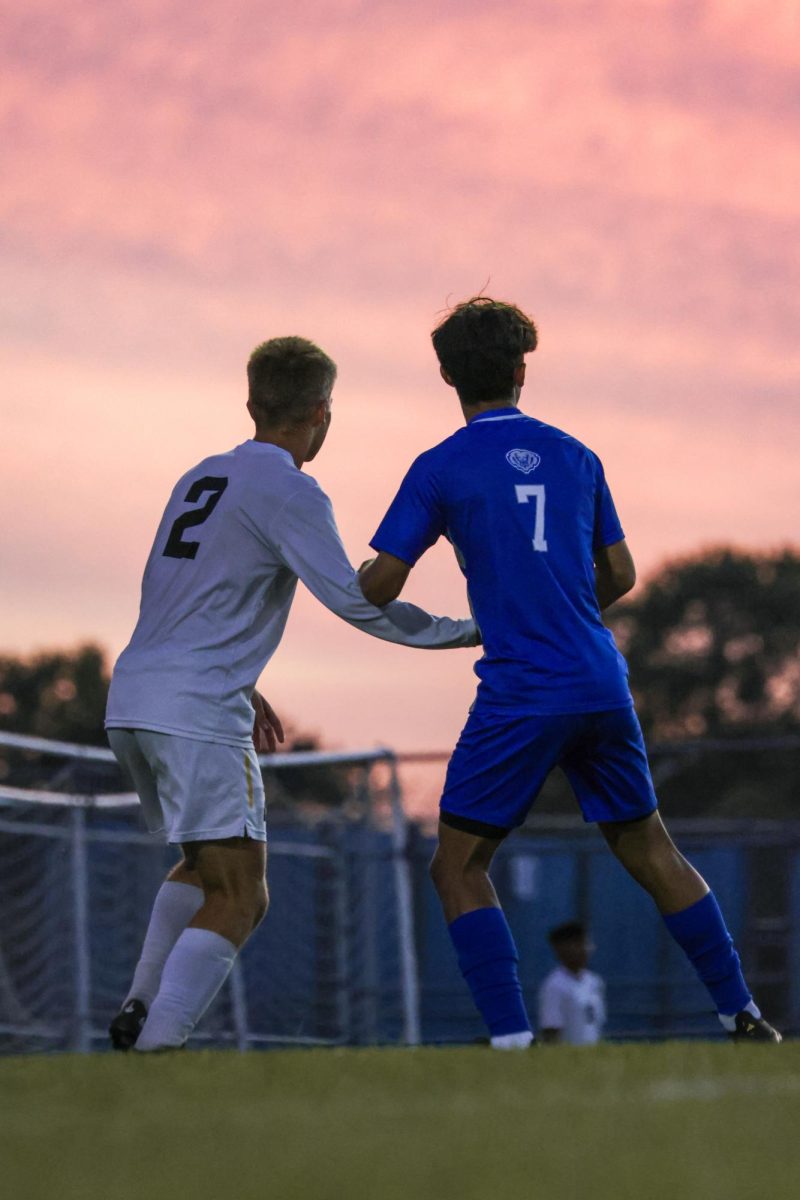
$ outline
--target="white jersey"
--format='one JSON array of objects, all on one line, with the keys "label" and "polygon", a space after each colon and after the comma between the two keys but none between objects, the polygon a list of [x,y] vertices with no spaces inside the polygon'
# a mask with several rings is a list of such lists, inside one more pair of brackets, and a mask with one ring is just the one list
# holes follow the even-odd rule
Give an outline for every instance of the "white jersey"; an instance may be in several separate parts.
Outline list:
[{"label": "white jersey", "polygon": [[166,507],[144,573],[139,617],[133,636],[114,666],[105,726],[138,728],[233,745],[250,745],[254,715],[250,697],[259,676],[281,641],[299,577],[319,600],[340,617],[375,637],[416,647],[433,649],[477,644],[474,621],[435,617],[412,605],[396,601],[381,609],[367,603],[340,539],[330,501],[315,480],[298,469],[289,452],[273,444],[249,440],[227,453],[205,459],[179,480]]},{"label": "white jersey", "polygon": [[559,964],[544,980],[539,991],[539,1029],[559,1029],[562,1042],[579,1045],[596,1043],[599,1039],[606,1019],[605,996],[605,986],[601,976],[586,969],[575,975]]}]

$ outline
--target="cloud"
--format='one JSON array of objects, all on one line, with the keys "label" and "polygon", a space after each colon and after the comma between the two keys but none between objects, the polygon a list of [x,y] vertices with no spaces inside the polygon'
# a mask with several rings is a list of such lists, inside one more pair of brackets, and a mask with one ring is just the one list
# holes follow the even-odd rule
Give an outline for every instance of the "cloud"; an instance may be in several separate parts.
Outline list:
[{"label": "cloud", "polygon": [[[790,537],[800,302],[799,13],[795,2],[663,0],[508,0],[489,6],[477,0],[345,0],[307,4],[165,0],[18,1],[9,7],[0,55],[0,132],[5,150],[0,195],[0,335],[8,368],[3,404],[15,451],[5,479],[6,505],[18,513],[5,564],[9,636],[20,642],[96,631],[118,649],[133,618],[140,568],[166,491],[189,460],[244,436],[242,365],[251,346],[270,334],[299,331],[320,341],[340,362],[334,433],[318,473],[334,496],[347,542],[358,555],[411,457],[449,432],[458,414],[436,375],[427,333],[443,305],[485,286],[532,309],[542,331],[527,397],[545,418],[571,429],[601,452],[645,566],[701,541],[737,538],[757,544]],[[327,629],[328,618],[303,607],[274,679],[286,681],[318,666],[302,647],[303,631]],[[437,552],[416,574],[423,593],[456,605],[463,585],[448,558]],[[345,662],[351,633],[330,629],[331,658]],[[320,721],[329,705],[333,676],[320,691]],[[54,579],[63,598],[57,612],[49,601]],[[422,737],[427,726],[410,723],[403,737]]]}]

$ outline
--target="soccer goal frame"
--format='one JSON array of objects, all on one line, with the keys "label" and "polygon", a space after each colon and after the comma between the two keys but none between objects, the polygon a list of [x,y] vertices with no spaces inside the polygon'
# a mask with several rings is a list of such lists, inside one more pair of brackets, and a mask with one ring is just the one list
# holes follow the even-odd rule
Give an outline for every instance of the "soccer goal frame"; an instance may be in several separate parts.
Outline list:
[{"label": "soccer goal frame", "polygon": [[[70,1031],[65,1048],[88,1053],[101,1035],[92,1017],[92,917],[89,888],[91,847],[98,841],[141,847],[158,846],[158,840],[136,827],[93,829],[92,822],[103,815],[133,813],[138,805],[136,794],[60,791],[45,788],[8,786],[0,782],[0,841],[19,836],[60,840],[69,862],[69,913],[60,914],[69,930],[71,948]],[[386,817],[394,901],[392,919],[400,1019],[396,1039],[410,1047],[421,1042],[419,970],[414,932],[413,888],[408,850],[409,824],[405,811],[396,755],[387,748],[340,752],[307,751],[258,756],[266,776],[314,766],[355,767],[361,772],[361,792],[374,797],[374,769],[380,765],[385,773],[381,791]],[[347,1017],[349,1001],[342,990],[340,1035],[329,1038],[256,1033],[249,1025],[245,984],[240,965],[233,972],[228,990],[231,1018],[226,1040],[243,1050],[262,1044],[339,1044],[349,1041]],[[0,732],[0,747],[33,755],[100,764],[115,763],[111,750],[25,735]],[[0,943],[0,1035],[34,1047],[38,1041],[47,1046],[53,1032],[44,1021],[30,1021],[9,991],[3,1004],[3,990],[10,987]],[[269,841],[271,861],[311,859],[326,863],[333,875],[340,868],[335,847],[282,838],[279,830]],[[348,968],[340,953],[339,976]]]}]

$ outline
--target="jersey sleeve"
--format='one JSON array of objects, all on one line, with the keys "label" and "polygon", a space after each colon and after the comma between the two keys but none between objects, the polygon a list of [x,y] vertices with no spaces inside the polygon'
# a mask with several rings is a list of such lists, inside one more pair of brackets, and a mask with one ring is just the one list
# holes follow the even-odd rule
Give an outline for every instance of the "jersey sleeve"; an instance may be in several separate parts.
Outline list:
[{"label": "jersey sleeve", "polygon": [[293,494],[275,517],[270,527],[270,539],[284,563],[328,609],[352,625],[377,638],[418,648],[433,649],[473,646],[477,644],[478,636],[474,621],[434,616],[412,604],[395,600],[381,609],[371,604],[363,596],[357,574],[349,560],[341,540],[329,498],[312,480],[308,481]]},{"label": "jersey sleeve", "polygon": [[617,543],[625,537],[610,490],[606,481],[603,466],[599,459],[595,458],[596,471],[595,514],[593,545],[594,550]]},{"label": "jersey sleeve", "polygon": [[426,550],[430,548],[445,531],[445,524],[435,480],[429,458],[424,454],[412,464],[370,544],[373,549],[390,554],[413,567]]},{"label": "jersey sleeve", "polygon": [[563,1008],[563,994],[558,984],[558,979],[554,976],[549,976],[543,983],[539,992],[539,1029],[563,1029],[566,1023]]}]

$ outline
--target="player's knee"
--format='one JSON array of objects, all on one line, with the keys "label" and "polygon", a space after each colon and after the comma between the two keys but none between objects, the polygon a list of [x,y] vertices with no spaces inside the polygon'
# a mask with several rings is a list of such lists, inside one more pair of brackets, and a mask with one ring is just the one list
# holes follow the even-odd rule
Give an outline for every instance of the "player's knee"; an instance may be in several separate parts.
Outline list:
[{"label": "player's knee", "polygon": [[267,911],[269,899],[265,882],[244,881],[240,879],[221,882],[211,885],[207,882],[204,889],[206,906],[213,912],[215,920],[227,931],[226,935],[238,945],[242,944],[263,919]]},{"label": "player's knee", "polygon": [[465,861],[448,855],[438,848],[429,864],[429,873],[435,888],[440,895],[455,890],[459,890],[464,887],[476,882],[486,874],[485,868],[480,864],[472,860]]},{"label": "player's knee", "polygon": [[446,855],[442,852],[441,848],[437,848],[429,864],[429,875],[437,892],[441,891],[452,877],[452,871],[447,859]]}]

